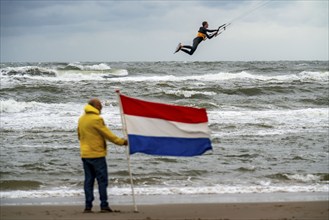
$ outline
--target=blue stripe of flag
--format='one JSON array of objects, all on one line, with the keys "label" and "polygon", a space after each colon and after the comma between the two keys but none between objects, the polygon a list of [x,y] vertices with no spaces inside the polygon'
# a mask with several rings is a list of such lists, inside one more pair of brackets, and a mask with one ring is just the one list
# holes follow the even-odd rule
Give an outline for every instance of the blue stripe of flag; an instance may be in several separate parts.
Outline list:
[{"label": "blue stripe of flag", "polygon": [[130,148],[130,155],[138,152],[152,155],[167,156],[194,156],[201,155],[207,151],[212,149],[211,143],[209,138],[188,138],[166,137],[143,136],[139,135],[128,135],[129,144]]}]

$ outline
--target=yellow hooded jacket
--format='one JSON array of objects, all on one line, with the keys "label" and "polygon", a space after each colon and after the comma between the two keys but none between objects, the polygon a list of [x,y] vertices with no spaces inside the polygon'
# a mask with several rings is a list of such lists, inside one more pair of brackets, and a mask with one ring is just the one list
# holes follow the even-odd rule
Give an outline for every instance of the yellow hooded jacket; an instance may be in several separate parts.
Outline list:
[{"label": "yellow hooded jacket", "polygon": [[88,104],[84,109],[86,113],[79,118],[78,127],[78,136],[80,143],[80,152],[82,158],[96,158],[105,157],[107,153],[106,139],[118,145],[124,145],[125,140],[118,137],[109,130],[106,126],[103,119],[100,115],[99,110],[92,106]]}]

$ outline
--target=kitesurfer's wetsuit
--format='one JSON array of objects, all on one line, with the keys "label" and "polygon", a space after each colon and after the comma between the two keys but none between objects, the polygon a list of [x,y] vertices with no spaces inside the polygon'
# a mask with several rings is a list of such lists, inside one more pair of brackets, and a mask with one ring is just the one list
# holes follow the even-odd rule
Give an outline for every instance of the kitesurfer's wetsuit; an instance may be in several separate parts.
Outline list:
[{"label": "kitesurfer's wetsuit", "polygon": [[[198,32],[197,37],[193,39],[193,46],[185,45],[183,45],[181,50],[190,55],[192,55],[195,51],[200,43],[207,38],[210,39],[216,35],[208,35],[207,31],[208,32],[212,33],[213,32],[217,32],[218,30],[219,29],[211,30],[207,29],[204,27],[200,27],[199,31]],[[186,48],[190,49],[191,50],[183,49]]]}]

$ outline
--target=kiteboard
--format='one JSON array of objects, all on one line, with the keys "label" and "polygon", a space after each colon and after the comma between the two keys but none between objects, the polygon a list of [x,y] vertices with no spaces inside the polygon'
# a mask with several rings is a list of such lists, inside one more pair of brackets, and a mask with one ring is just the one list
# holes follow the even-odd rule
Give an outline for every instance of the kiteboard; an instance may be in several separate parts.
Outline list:
[{"label": "kiteboard", "polygon": [[178,46],[177,46],[175,51],[174,54],[178,52],[179,50],[180,52],[181,47],[181,43],[179,43]]}]

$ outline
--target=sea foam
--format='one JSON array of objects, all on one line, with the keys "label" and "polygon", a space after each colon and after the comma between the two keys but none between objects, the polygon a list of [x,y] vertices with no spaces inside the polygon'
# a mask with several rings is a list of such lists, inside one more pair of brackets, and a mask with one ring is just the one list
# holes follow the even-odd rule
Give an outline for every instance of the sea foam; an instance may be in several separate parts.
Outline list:
[{"label": "sea foam", "polygon": [[[211,186],[195,187],[135,187],[135,194],[139,196],[148,195],[196,195],[229,194],[252,193],[267,193],[290,192],[328,192],[329,188],[328,186],[324,185],[311,184],[306,186],[304,185],[293,185],[289,186],[279,185],[258,185],[250,186],[238,185],[234,186],[222,185]],[[4,199],[29,198],[40,198],[63,197],[75,197],[84,195],[83,189],[74,189],[63,186],[46,190],[47,189],[39,190],[33,190],[1,191],[0,198]],[[128,186],[124,187],[112,187],[108,189],[109,196],[122,196],[131,195],[131,188]]]}]

